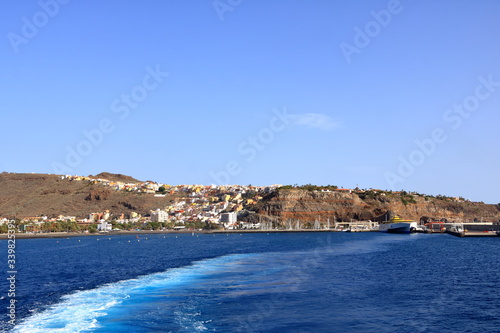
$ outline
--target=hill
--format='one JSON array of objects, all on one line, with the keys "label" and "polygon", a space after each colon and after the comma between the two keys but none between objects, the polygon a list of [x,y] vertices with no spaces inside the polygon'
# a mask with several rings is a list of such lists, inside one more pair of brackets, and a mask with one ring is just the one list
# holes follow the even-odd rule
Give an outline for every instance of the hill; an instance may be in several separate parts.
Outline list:
[{"label": "hill", "polygon": [[[176,195],[168,195],[160,198],[140,193],[122,191],[118,191],[98,183],[94,184],[90,182],[73,181],[68,179],[61,179],[62,176],[42,174],[20,174],[4,172],[0,174],[0,217],[20,218],[45,215],[51,217],[62,215],[68,215],[80,218],[86,217],[90,212],[101,212],[108,209],[115,215],[135,213],[147,214],[151,210],[163,207],[169,204],[170,200],[176,199]],[[131,177],[106,173],[102,173],[90,178],[105,178],[112,181],[139,182]]]},{"label": "hill", "polygon": [[[294,188],[287,187],[275,190],[241,207],[257,213],[241,216],[243,220],[256,221],[263,218],[270,219],[279,223],[284,223],[290,219],[297,219],[309,224],[316,219],[335,221],[366,220],[383,221],[396,214],[408,219],[419,221],[445,220],[452,221],[500,221],[500,206],[468,201],[458,198],[437,197],[401,192],[369,191],[343,191],[312,186],[308,188]],[[145,215],[158,208],[164,208],[179,200],[188,202],[190,193],[181,191],[160,196],[138,191],[117,190],[117,183],[142,186],[145,184],[129,176],[107,173],[101,173],[95,176],[67,178],[55,175],[4,173],[0,173],[0,217],[17,218],[40,216],[56,217],[61,214],[83,218],[94,212],[102,212],[108,209],[114,216],[127,215],[133,212]],[[249,192],[242,201],[257,197]],[[207,200],[207,194],[200,195],[200,200]],[[85,177],[85,181],[75,179]],[[110,182],[97,181],[105,179]]]},{"label": "hill", "polygon": [[94,175],[90,175],[89,178],[96,179],[106,179],[111,181],[129,183],[141,183],[142,181],[137,180],[132,177],[120,174],[115,174],[107,172],[102,172],[97,175],[93,176]]}]

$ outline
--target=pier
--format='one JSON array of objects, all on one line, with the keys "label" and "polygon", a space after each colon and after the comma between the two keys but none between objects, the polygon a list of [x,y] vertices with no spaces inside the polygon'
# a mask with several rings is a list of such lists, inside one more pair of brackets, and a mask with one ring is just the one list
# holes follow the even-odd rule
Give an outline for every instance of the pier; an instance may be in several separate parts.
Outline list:
[{"label": "pier", "polygon": [[491,223],[452,223],[447,226],[446,231],[448,234],[459,237],[500,237],[500,225]]},{"label": "pier", "polygon": [[448,230],[445,232],[447,233],[454,236],[461,237],[500,237],[499,233],[495,231],[482,231],[484,232],[476,231],[464,231],[460,232]]}]

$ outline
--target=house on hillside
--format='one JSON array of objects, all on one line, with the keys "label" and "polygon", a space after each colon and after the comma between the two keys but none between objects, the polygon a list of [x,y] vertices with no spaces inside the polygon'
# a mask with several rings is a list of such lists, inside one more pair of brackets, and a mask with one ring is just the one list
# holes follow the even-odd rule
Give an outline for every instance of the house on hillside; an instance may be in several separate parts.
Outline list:
[{"label": "house on hillside", "polygon": [[112,225],[104,220],[100,220],[98,225],[97,226],[98,231],[104,232],[111,231],[112,229]]}]

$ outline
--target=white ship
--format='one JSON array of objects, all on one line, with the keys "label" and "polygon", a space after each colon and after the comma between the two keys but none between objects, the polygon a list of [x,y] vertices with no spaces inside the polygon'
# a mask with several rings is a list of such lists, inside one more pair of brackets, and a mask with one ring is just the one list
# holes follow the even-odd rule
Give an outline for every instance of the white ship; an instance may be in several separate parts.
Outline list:
[{"label": "white ship", "polygon": [[399,216],[395,216],[389,221],[383,222],[379,224],[379,232],[398,233],[408,233],[417,232],[419,228],[417,222],[410,220],[402,220]]}]

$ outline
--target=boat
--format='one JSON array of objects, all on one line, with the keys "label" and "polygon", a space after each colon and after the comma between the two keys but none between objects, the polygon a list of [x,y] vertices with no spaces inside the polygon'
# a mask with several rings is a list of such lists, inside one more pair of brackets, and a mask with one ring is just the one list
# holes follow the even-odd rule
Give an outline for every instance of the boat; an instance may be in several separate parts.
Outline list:
[{"label": "boat", "polygon": [[417,222],[410,220],[406,220],[402,219],[398,216],[395,216],[390,220],[379,224],[379,232],[396,233],[410,233],[417,232],[419,228]]}]

